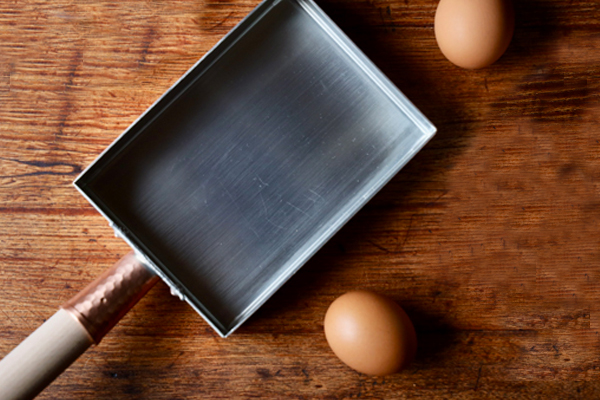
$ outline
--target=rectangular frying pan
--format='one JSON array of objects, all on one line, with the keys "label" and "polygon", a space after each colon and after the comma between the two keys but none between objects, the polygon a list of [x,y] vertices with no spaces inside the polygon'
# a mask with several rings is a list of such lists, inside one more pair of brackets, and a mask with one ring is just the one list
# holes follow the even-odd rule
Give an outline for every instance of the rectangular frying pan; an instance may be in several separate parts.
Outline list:
[{"label": "rectangular frying pan", "polygon": [[15,386],[13,398],[33,397],[92,343],[96,343],[159,277],[172,288],[172,292],[190,304],[223,338],[229,335],[247,319],[424,146],[436,129],[341,31],[312,0],[265,0],[228,34],[116,140],[75,182],[75,186],[107,219],[114,229],[134,250],[60,310],[0,363],[0,398],[6,385]]}]

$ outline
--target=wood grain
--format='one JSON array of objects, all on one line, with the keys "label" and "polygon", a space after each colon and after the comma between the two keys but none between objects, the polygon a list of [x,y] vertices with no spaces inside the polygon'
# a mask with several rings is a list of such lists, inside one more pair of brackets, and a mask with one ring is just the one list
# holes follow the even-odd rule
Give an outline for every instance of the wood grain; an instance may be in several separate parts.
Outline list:
[{"label": "wood grain", "polygon": [[[600,398],[600,123],[600,6],[594,1],[526,0],[516,1],[517,29],[509,50],[495,65],[480,71],[460,70],[444,60],[432,34],[436,0],[319,0],[319,4],[438,127],[437,137],[237,333],[221,340],[190,307],[170,296],[164,284],[154,288],[97,347],[90,350],[39,397],[44,399],[341,398]],[[0,322],[0,357],[7,353],[55,311],[58,306],[129,250],[72,186],[73,178],[246,14],[258,4],[258,0],[182,1],[145,0],[76,2],[71,0],[0,1]],[[416,361],[406,372],[378,379],[359,374],[340,364],[328,347],[322,331],[322,319],[331,300],[355,288],[371,289],[398,300],[416,324],[420,345]]]}]

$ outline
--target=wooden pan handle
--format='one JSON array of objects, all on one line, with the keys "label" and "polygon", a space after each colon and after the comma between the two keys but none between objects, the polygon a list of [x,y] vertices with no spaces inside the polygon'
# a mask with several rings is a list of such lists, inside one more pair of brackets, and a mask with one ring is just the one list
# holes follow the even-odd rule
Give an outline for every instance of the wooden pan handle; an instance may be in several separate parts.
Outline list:
[{"label": "wooden pan handle", "polygon": [[0,400],[20,400],[33,398],[49,384],[85,351],[90,345],[99,343],[102,338],[158,280],[157,276],[143,265],[132,251],[124,257],[92,283],[70,300],[56,313],[5,357],[0,362]]},{"label": "wooden pan handle", "polygon": [[20,344],[0,362],[0,399],[30,399],[34,397],[58,376],[65,369],[95,342],[82,324],[64,309],[61,309],[49,319]]}]

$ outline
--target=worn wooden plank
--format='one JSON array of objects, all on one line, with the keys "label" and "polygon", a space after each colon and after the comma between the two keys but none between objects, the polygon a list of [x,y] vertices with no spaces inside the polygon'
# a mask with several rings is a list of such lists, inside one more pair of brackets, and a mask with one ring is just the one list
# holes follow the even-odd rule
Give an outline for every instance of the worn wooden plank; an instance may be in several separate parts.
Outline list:
[{"label": "worn wooden plank", "polygon": [[[480,71],[462,71],[447,62],[437,48],[432,30],[436,1],[356,0],[323,0],[318,3],[440,129],[436,138],[238,332],[223,341],[186,305],[170,296],[167,287],[159,285],[101,342],[78,361],[39,398],[169,398],[599,398],[600,264],[600,50],[600,8],[595,1],[516,1],[517,29],[509,50],[497,64]],[[257,4],[259,0],[198,1],[113,1],[30,0],[0,2],[0,347],[3,356],[54,311],[56,307],[128,250],[70,183],[107,145]],[[329,351],[322,330],[322,319],[330,302],[345,291],[363,287],[391,296],[404,306],[416,325],[421,349],[413,366],[402,373],[384,378],[366,377],[347,368]]]}]

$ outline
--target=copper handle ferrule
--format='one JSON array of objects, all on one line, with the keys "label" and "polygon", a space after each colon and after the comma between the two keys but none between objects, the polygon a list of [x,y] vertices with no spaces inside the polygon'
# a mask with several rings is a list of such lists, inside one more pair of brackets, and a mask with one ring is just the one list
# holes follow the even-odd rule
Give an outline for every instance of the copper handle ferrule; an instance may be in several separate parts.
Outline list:
[{"label": "copper handle ferrule", "polygon": [[84,326],[97,345],[104,336],[152,287],[159,279],[155,273],[143,265],[136,257],[134,252],[130,252],[88,286],[62,305],[62,308],[68,312]]}]

